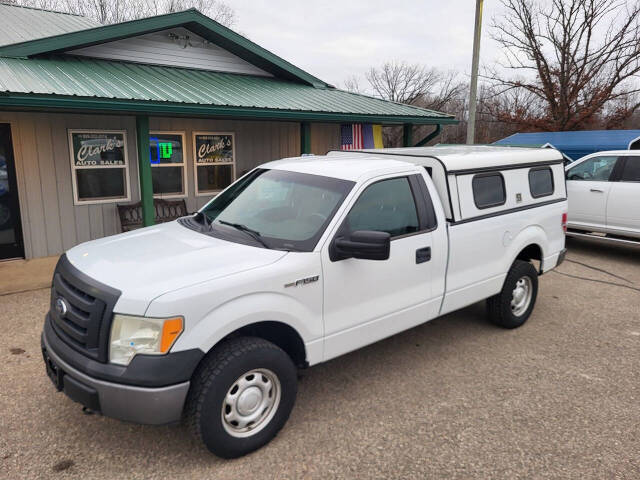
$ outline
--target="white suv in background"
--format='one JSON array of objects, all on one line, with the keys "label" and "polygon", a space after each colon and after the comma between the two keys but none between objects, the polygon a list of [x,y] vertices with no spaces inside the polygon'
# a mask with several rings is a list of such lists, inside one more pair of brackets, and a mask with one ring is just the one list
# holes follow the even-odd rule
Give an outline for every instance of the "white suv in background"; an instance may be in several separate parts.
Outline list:
[{"label": "white suv in background", "polygon": [[625,150],[623,151],[608,151],[598,152],[584,157],[566,167],[566,181],[569,207],[568,216],[568,228],[574,230],[603,233],[614,237],[619,236],[640,239],[640,151]]}]

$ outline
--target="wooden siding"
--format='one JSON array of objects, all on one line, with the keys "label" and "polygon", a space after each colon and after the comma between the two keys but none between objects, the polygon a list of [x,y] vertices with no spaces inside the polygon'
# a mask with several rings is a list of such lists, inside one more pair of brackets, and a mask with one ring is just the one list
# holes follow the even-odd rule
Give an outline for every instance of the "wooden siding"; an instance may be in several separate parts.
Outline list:
[{"label": "wooden siding", "polygon": [[[68,54],[111,60],[118,60],[157,65],[182,67],[225,72],[265,76],[272,76],[271,74],[240,58],[226,50],[214,44],[206,42],[203,38],[184,28],[175,28],[136,37],[124,39],[69,51]],[[187,40],[183,39],[171,39],[171,34],[181,37],[188,36],[190,45],[185,47]]]},{"label": "wooden siding", "polygon": [[127,149],[129,163],[132,198],[139,199],[138,173],[135,140],[135,118],[131,117],[61,114],[0,112],[0,123],[10,123],[13,142],[26,258],[42,257],[59,254],[79,243],[120,232],[116,203],[74,206],[73,198],[67,129],[93,128],[98,129],[126,129],[129,134]]},{"label": "wooden siding", "polygon": [[315,123],[311,125],[311,153],[318,155],[324,155],[330,150],[340,150],[340,124],[315,124]]},{"label": "wooden siding", "polygon": [[[10,112],[0,112],[0,123],[11,123],[26,259],[60,254],[79,243],[121,232],[116,203],[74,206],[67,129],[125,129],[128,135],[127,149],[131,187],[131,202],[140,200],[135,136],[135,118],[131,116],[120,116]],[[151,117],[150,130],[180,131],[185,133],[185,148],[188,196],[185,200],[190,211],[194,211],[210,200],[210,196],[195,197],[192,135],[193,131],[234,132],[236,145],[236,171],[238,176],[260,164],[275,159],[300,155],[300,131],[298,123]],[[312,151],[318,155],[339,147],[339,125],[312,124]]]}]

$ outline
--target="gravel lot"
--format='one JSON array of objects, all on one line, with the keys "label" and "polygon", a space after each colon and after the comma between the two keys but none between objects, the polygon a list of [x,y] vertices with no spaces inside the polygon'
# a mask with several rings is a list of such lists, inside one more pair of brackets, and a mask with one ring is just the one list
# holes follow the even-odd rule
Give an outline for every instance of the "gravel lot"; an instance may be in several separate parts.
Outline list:
[{"label": "gravel lot", "polygon": [[45,375],[38,342],[49,293],[43,290],[0,297],[0,478],[217,478],[461,478],[625,478],[640,479],[640,248],[611,246],[578,240],[569,241],[569,260],[556,271],[541,278],[538,304],[526,326],[509,332],[486,323],[483,304],[478,304],[304,372],[297,402],[287,426],[267,447],[239,460],[225,461],[213,457],[180,426],[156,427],[132,425],[101,417],[84,415],[79,406],[55,391]]}]

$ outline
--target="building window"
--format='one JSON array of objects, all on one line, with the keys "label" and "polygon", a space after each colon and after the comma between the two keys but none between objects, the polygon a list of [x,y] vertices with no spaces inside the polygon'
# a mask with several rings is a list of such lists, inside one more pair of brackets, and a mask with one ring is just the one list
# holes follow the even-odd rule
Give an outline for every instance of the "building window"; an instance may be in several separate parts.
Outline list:
[{"label": "building window", "polygon": [[127,152],[127,136],[124,130],[111,131],[101,130],[68,130],[74,198],[75,205],[126,201],[130,200],[130,193]]},{"label": "building window", "polygon": [[235,141],[233,133],[220,133],[194,132],[194,160],[196,195],[208,195],[215,194],[223,190],[235,180]]},{"label": "building window", "polygon": [[537,198],[552,195],[554,191],[554,187],[553,176],[551,168],[544,167],[542,168],[531,169],[528,174],[530,191],[532,197]]},{"label": "building window", "polygon": [[475,205],[479,209],[488,208],[503,205],[506,201],[506,196],[504,180],[500,173],[490,173],[488,174],[478,174],[473,177],[472,183],[472,187]]},{"label": "building window", "polygon": [[150,147],[150,161],[152,168],[152,180],[154,196],[158,198],[183,197],[187,195],[186,184],[184,147],[184,134],[181,132],[163,132],[155,131],[150,133],[149,141]]}]

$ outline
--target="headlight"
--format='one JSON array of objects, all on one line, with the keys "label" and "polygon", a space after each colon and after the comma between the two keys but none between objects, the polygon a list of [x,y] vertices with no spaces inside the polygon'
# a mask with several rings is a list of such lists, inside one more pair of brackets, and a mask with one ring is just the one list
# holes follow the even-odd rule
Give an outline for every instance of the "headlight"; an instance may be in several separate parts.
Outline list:
[{"label": "headlight", "polygon": [[111,328],[109,358],[110,362],[127,366],[137,353],[161,355],[167,353],[183,330],[183,317],[178,317],[162,319],[114,314]]}]

